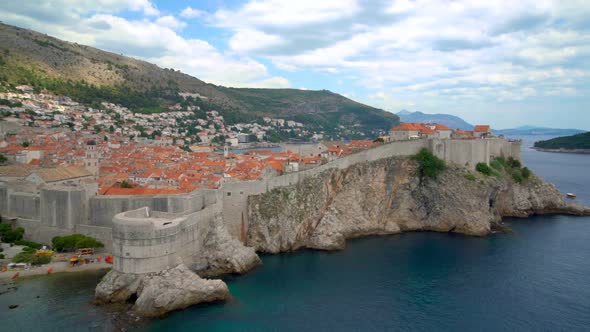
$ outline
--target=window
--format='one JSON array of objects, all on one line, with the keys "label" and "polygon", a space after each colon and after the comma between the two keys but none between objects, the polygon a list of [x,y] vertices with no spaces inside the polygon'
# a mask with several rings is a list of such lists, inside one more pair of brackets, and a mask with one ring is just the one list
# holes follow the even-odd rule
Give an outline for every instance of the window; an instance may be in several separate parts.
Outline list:
[{"label": "window", "polygon": [[231,196],[231,192],[227,192],[227,196]]}]

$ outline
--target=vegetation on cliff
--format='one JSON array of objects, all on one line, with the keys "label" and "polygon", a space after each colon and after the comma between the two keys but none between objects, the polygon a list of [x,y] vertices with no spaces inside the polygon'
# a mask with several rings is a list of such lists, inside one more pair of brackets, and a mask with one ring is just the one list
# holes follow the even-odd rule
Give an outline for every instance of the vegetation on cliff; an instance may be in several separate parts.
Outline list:
[{"label": "vegetation on cliff", "polygon": [[491,161],[489,166],[485,163],[478,163],[476,166],[476,171],[487,176],[493,176],[500,177],[504,174],[508,174],[516,183],[521,183],[530,177],[533,173],[526,167],[522,167],[521,162],[511,157],[507,159],[499,157]]},{"label": "vegetation on cliff", "polygon": [[561,149],[572,150],[590,150],[590,132],[586,132],[588,133],[584,133],[571,136],[560,137],[548,140],[536,142],[534,146],[541,149],[557,150]]},{"label": "vegetation on cliff", "polygon": [[419,163],[418,172],[418,176],[421,178],[427,177],[430,178],[436,178],[441,172],[445,170],[446,166],[445,162],[441,159],[432,154],[428,149],[424,148],[412,158]]}]

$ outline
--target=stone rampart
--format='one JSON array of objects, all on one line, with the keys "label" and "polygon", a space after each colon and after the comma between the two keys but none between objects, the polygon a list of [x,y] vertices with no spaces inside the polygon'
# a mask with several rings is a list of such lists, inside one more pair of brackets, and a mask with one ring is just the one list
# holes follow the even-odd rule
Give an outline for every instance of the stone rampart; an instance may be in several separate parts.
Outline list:
[{"label": "stone rampart", "polygon": [[221,212],[219,203],[207,207],[202,210],[185,215],[154,211],[146,207],[118,214],[113,219],[113,254],[115,258],[113,269],[124,273],[139,274],[161,271],[178,265],[184,259],[188,259],[202,247],[208,229]]}]

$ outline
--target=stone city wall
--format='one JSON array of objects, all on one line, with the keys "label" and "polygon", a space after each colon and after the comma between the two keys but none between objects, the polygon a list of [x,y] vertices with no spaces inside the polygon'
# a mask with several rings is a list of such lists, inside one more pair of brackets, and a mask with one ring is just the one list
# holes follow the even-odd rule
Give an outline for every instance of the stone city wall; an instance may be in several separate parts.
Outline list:
[{"label": "stone city wall", "polygon": [[190,260],[193,255],[201,249],[206,235],[216,217],[220,217],[221,209],[220,204],[214,204],[203,209],[186,215],[154,211],[146,207],[118,214],[114,218],[114,224],[112,236],[113,240],[114,270],[125,273],[140,274],[161,271],[175,266],[182,262]]}]

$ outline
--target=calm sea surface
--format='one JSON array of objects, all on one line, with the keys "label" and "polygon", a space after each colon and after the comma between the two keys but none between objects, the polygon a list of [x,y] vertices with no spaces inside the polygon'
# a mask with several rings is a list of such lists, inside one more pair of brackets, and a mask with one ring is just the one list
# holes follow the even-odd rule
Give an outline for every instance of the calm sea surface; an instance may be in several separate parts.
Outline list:
[{"label": "calm sea surface", "polygon": [[[246,275],[226,279],[235,300],[226,303],[196,306],[159,320],[133,322],[127,317],[123,318],[111,309],[92,306],[93,289],[102,273],[41,277],[1,285],[0,292],[14,285],[19,289],[0,295],[0,331],[36,330],[40,331],[111,330],[120,326],[137,330],[162,331],[248,331],[271,330],[291,331],[314,330],[365,331],[380,330],[423,331],[456,331],[467,330],[490,331],[590,331],[590,217],[545,216],[521,220],[508,220],[515,233],[478,238],[436,233],[414,233],[383,237],[374,237],[350,241],[346,250],[332,253],[309,251],[262,257],[264,266]],[[529,167],[565,192],[577,192],[580,201],[590,205],[590,155],[553,154],[534,151],[524,147],[523,156]],[[9,310],[9,304],[19,304],[20,308]]]}]

